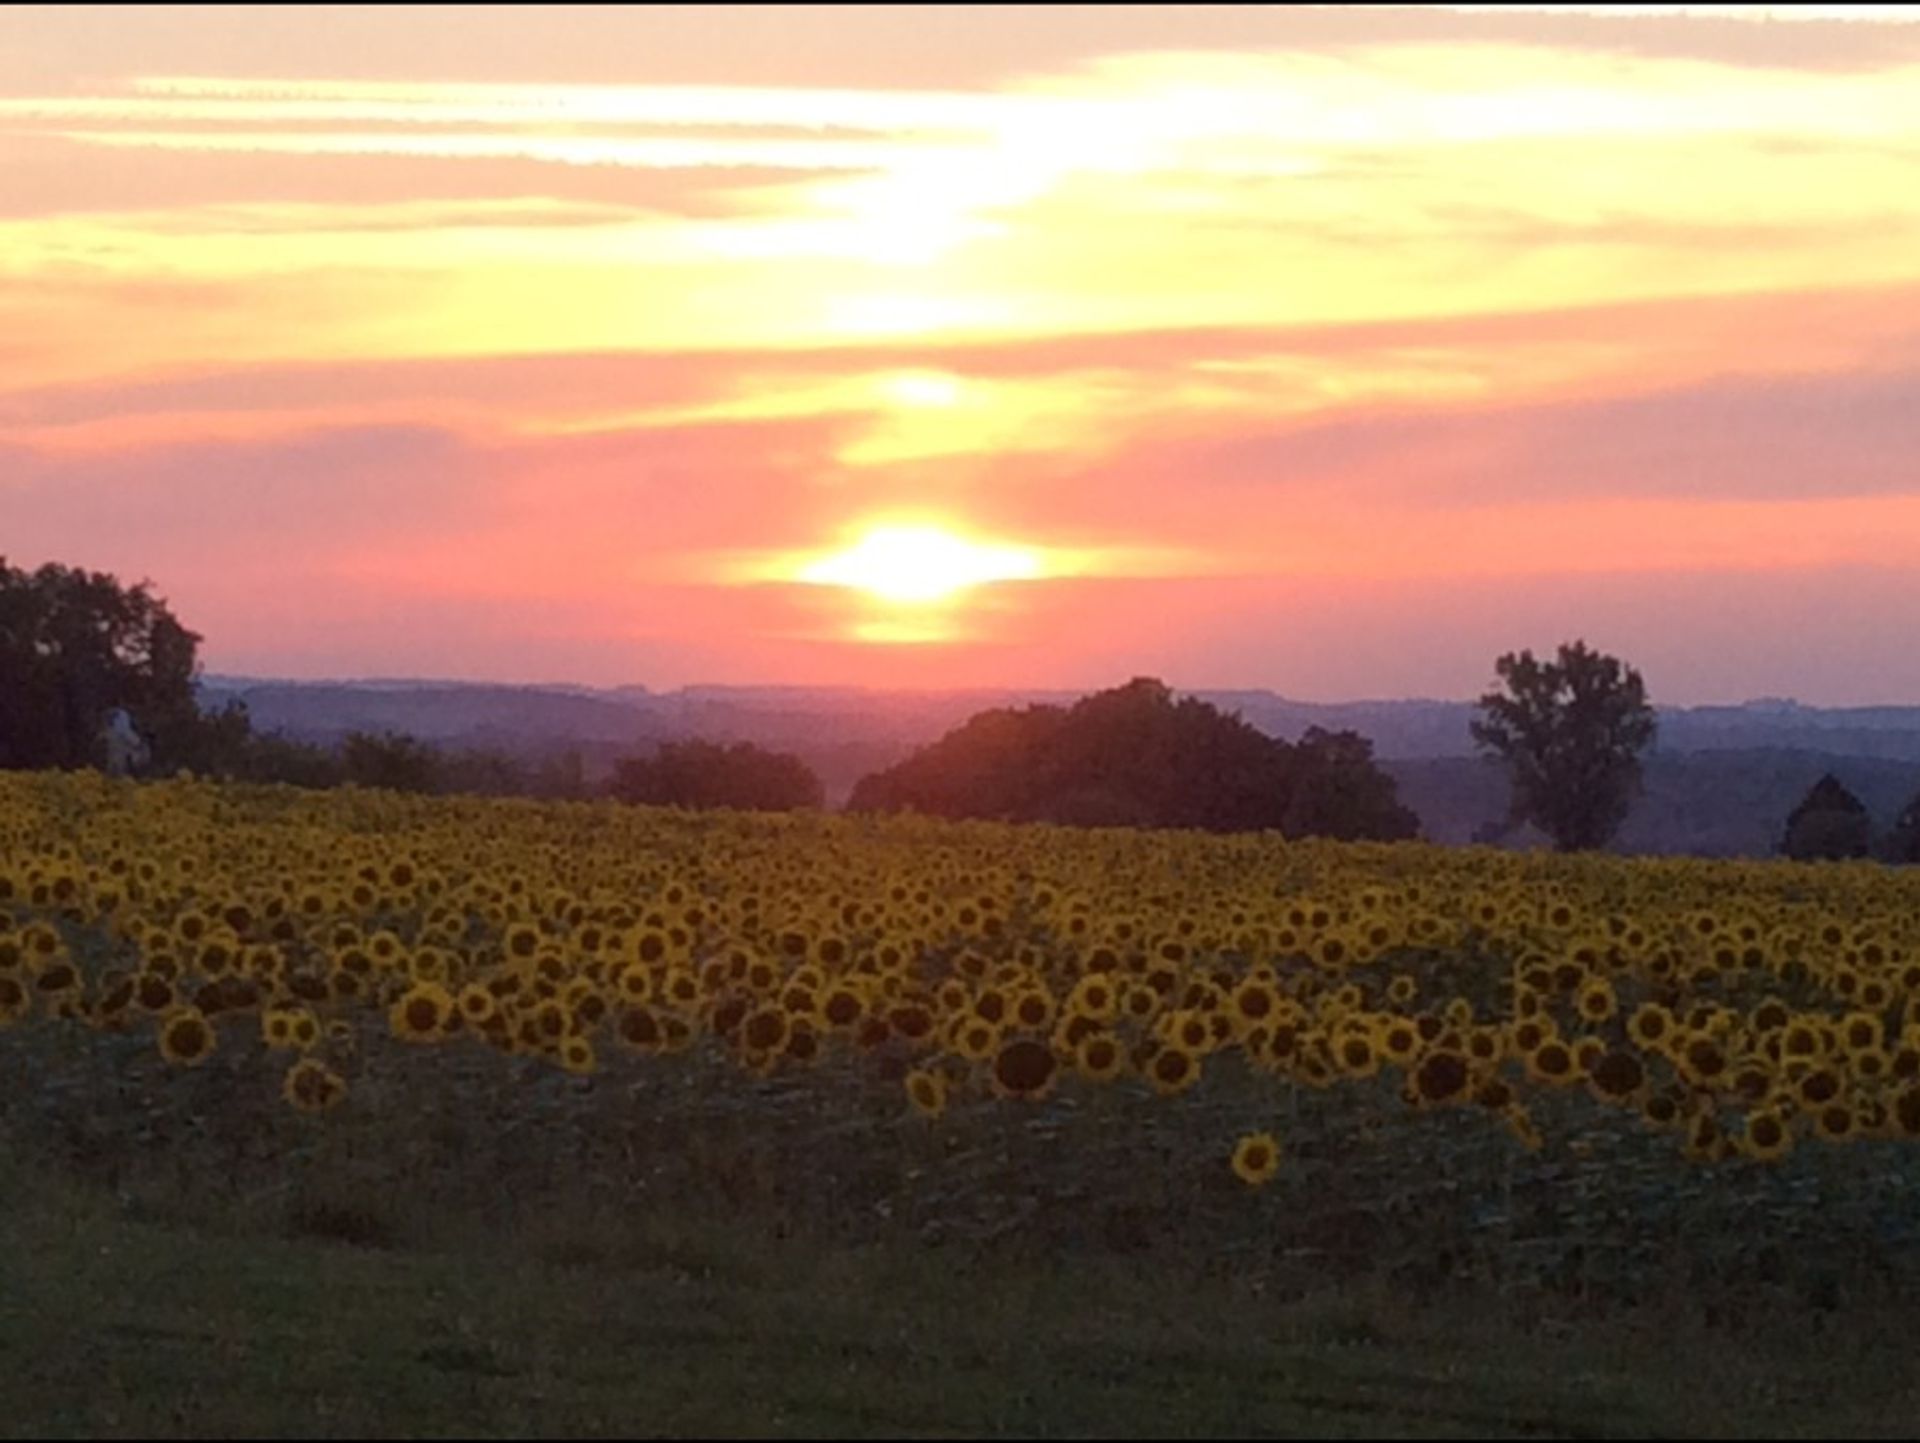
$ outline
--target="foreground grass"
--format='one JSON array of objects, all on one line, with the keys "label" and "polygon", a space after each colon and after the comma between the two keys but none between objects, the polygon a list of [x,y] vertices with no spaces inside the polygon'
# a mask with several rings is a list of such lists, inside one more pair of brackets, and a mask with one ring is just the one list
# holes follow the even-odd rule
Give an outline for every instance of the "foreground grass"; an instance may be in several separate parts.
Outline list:
[{"label": "foreground grass", "polygon": [[0,1431],[12,1436],[484,1434],[747,1435],[1229,1435],[1600,1436],[1907,1433],[1918,1400],[1898,1334],[1876,1345],[1862,1319],[1787,1318],[1740,1337],[1705,1327],[1678,1306],[1544,1325],[1519,1306],[1483,1299],[1411,1308],[1363,1284],[1340,1294],[1280,1302],[1172,1260],[1143,1257],[1065,1263],[902,1243],[820,1246],[757,1234],[748,1224],[531,1219],[506,1238],[468,1226],[391,1247],[352,1246],[251,1217],[138,1217],[106,1193],[25,1181],[0,1184]]}]

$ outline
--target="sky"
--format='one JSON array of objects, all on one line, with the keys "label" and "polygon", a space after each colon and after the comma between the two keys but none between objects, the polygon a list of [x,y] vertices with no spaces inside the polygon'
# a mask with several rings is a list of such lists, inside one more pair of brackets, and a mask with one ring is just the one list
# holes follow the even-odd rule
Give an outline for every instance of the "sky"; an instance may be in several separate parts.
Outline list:
[{"label": "sky", "polygon": [[1582,638],[1640,668],[1656,702],[1920,703],[1920,7],[388,7],[0,7],[0,557],[19,567],[55,560],[150,582],[193,630],[209,671],[285,677],[432,677],[587,683],[1096,687],[1151,673],[1180,688],[1265,687],[1302,699],[1478,695],[1501,653]]}]

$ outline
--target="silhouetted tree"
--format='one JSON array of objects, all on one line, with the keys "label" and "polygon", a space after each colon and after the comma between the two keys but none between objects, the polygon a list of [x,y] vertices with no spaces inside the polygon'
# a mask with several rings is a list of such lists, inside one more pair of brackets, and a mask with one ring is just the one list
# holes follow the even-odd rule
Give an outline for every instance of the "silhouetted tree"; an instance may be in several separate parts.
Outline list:
[{"label": "silhouetted tree", "polygon": [[1868,856],[1871,844],[1871,821],[1865,805],[1831,773],[1824,774],[1788,816],[1781,851],[1794,860],[1835,860]]},{"label": "silhouetted tree", "polygon": [[627,758],[617,763],[607,789],[610,796],[635,804],[765,811],[816,809],[825,805],[823,785],[800,758],[742,742],[728,746],[699,738],[662,744],[652,756]]},{"label": "silhouetted tree", "polygon": [[1611,840],[1626,817],[1641,782],[1639,755],[1655,737],[1656,719],[1638,672],[1578,641],[1560,646],[1556,661],[1539,662],[1529,650],[1500,657],[1495,667],[1506,691],[1483,694],[1470,733],[1484,752],[1505,759],[1511,775],[1513,820],[1534,822],[1563,852],[1599,848]]},{"label": "silhouetted tree", "polygon": [[534,778],[525,765],[508,753],[490,748],[469,748],[441,755],[437,779],[438,788],[442,793],[493,796],[538,796]]},{"label": "silhouetted tree", "polygon": [[1370,743],[1351,733],[1312,732],[1295,748],[1196,698],[1175,699],[1169,688],[1153,678],[1137,678],[1124,686],[1087,696],[1070,708],[1042,706],[984,711],[893,768],[864,778],[853,791],[849,811],[908,810],[934,815],[1073,824],[1195,828],[1214,831],[1279,830],[1290,835],[1402,838],[1417,833],[1418,820],[1396,800],[1393,780],[1373,765]]},{"label": "silhouetted tree", "polygon": [[1345,840],[1372,839],[1410,839],[1419,833],[1419,818],[1398,799],[1396,780],[1375,763],[1371,740],[1348,729],[1332,733],[1315,726],[1308,729],[1296,746],[1298,779],[1281,829],[1289,835],[1322,836]]},{"label": "silhouetted tree", "polygon": [[568,800],[583,800],[589,796],[584,760],[578,748],[569,748],[542,762],[529,779],[528,785],[532,795],[547,799]]},{"label": "silhouetted tree", "polygon": [[1917,793],[1902,810],[1883,843],[1882,854],[1887,861],[1904,864],[1920,864],[1920,793]]},{"label": "silhouetted tree", "polygon": [[441,790],[441,756],[435,749],[408,734],[388,732],[377,735],[356,731],[348,734],[343,741],[341,752],[345,780],[360,786],[415,793],[432,793]]},{"label": "silhouetted tree", "polygon": [[123,717],[154,769],[182,766],[199,717],[193,689],[199,636],[183,627],[146,583],[126,588],[111,575],[48,563],[32,573],[11,567],[0,557],[0,768],[103,767],[108,762],[110,725],[116,714]]},{"label": "silhouetted tree", "polygon": [[237,774],[249,781],[290,785],[313,789],[339,787],[346,779],[346,768],[341,754],[336,750],[312,742],[300,741],[275,732],[266,734],[254,733],[246,741],[243,764]]}]

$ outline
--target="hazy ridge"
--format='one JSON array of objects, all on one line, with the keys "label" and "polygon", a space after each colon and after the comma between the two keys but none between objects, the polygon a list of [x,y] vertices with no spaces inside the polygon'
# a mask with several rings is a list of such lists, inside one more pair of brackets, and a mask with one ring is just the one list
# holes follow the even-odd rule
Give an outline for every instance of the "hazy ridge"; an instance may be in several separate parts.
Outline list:
[{"label": "hazy ridge", "polygon": [[[902,692],[853,688],[696,686],[661,693],[642,687],[531,686],[391,680],[310,683],[211,675],[202,682],[205,701],[245,700],[257,728],[324,743],[354,730],[400,730],[442,745],[490,747],[529,758],[578,749],[592,778],[606,773],[615,757],[687,735],[753,743],[800,754],[820,775],[836,805],[862,776],[892,764],[985,707],[1072,703],[1083,692],[1000,690]],[[1884,826],[1920,788],[1920,706],[1824,708],[1764,699],[1739,705],[1660,708],[1660,737],[1646,767],[1646,791],[1622,832],[1619,845],[1630,851],[1760,855],[1772,849],[1787,811],[1825,770],[1840,776]],[[1294,739],[1309,726],[1354,730],[1370,738],[1433,840],[1458,843],[1494,833],[1506,807],[1505,779],[1497,767],[1476,757],[1468,730],[1472,703],[1423,699],[1316,703],[1291,700],[1266,690],[1201,691],[1194,694],[1277,736]]]}]

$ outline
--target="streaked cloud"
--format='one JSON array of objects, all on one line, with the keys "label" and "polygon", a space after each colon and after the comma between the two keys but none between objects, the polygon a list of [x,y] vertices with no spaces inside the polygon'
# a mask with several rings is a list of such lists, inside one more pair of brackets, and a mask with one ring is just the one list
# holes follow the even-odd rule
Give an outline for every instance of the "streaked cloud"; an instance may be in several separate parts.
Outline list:
[{"label": "streaked cloud", "polygon": [[[1505,585],[1510,619],[1653,646],[1693,697],[1784,667],[1761,691],[1846,690],[1811,654],[1865,654],[1849,627],[1892,628],[1846,592],[1848,575],[1920,578],[1920,412],[1920,28],[1912,8],[1631,6],[982,9],[471,12],[455,57],[438,11],[223,12],[217,35],[193,8],[0,15],[0,538],[15,557],[57,556],[152,576],[208,636],[210,661],[258,670],[453,670],[608,679],[1098,680],[1141,671],[1323,694],[1477,684]],[[804,564],[915,518],[1035,568],[982,579],[936,616],[884,588],[810,585]],[[1771,583],[1813,596],[1791,645],[1714,622],[1715,587],[1759,597]],[[1696,641],[1651,627],[1648,591],[1699,610]],[[277,584],[311,602],[260,601]]]}]

